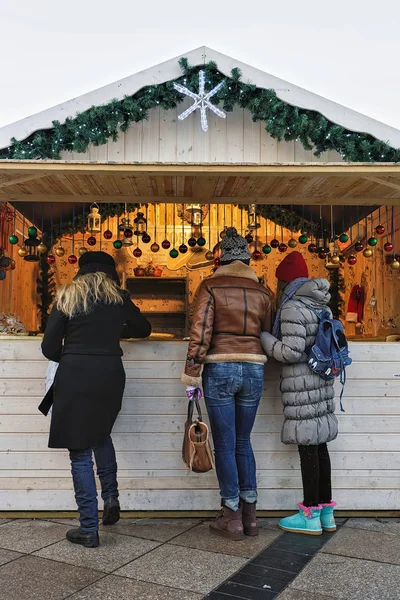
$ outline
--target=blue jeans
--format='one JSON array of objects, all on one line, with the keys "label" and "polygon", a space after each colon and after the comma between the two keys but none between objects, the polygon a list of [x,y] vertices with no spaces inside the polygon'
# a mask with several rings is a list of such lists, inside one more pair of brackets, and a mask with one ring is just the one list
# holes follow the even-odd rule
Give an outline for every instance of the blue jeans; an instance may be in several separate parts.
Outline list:
[{"label": "blue jeans", "polygon": [[203,373],[203,385],[205,400],[211,428],[214,446],[216,469],[223,504],[232,510],[238,510],[240,497],[244,502],[253,503],[257,500],[256,465],[250,438],[262,392],[264,377],[264,365],[256,363],[221,363],[206,364]]},{"label": "blue jeans", "polygon": [[72,474],[76,500],[80,516],[80,527],[83,532],[90,532],[98,530],[98,508],[97,493],[93,466],[93,461],[92,454],[94,453],[97,468],[97,472],[101,485],[101,495],[103,500],[113,497],[118,497],[117,466],[114,446],[110,435],[104,443],[96,447],[80,451],[70,450],[71,470]]}]

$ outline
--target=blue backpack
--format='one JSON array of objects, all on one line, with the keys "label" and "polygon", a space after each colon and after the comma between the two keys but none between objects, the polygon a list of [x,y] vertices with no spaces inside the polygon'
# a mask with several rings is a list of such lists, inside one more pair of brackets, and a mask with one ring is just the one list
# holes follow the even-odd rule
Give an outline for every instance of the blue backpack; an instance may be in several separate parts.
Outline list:
[{"label": "blue backpack", "polygon": [[308,360],[308,365],[310,369],[324,379],[329,380],[339,377],[342,388],[340,396],[340,410],[345,413],[342,403],[342,399],[346,377],[346,367],[352,363],[349,353],[348,343],[346,339],[343,324],[338,320],[331,318],[330,313],[327,309],[322,310],[320,313],[308,305],[306,306],[319,318],[319,327],[314,344],[309,353]]}]

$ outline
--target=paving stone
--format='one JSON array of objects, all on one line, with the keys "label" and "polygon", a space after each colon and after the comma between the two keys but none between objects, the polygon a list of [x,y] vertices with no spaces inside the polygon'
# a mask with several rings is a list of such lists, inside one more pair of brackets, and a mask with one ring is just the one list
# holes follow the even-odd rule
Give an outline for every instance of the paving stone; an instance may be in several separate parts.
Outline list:
[{"label": "paving stone", "polygon": [[43,520],[27,520],[21,519],[19,520],[14,520],[1,526],[0,529],[0,548],[14,550],[23,553],[30,553],[63,539],[69,527]]},{"label": "paving stone", "polygon": [[217,536],[209,531],[209,521],[199,525],[174,539],[171,543],[182,546],[223,553],[229,555],[251,558],[257,554],[282,534],[277,530],[273,530],[265,528],[261,529],[258,537],[247,537],[242,541],[233,541]]},{"label": "paving stone", "polygon": [[400,536],[372,531],[368,531],[363,529],[347,528],[342,528],[342,529],[332,537],[330,541],[323,547],[322,552],[341,555],[370,560],[374,560],[378,562],[400,565]]},{"label": "paving stone", "polygon": [[70,527],[79,527],[79,519],[77,518],[50,518],[52,519],[48,519],[48,521],[61,524],[67,525]]},{"label": "paving stone", "polygon": [[[278,524],[280,520],[280,518],[259,518],[258,521],[259,527],[264,528],[272,528],[274,529],[278,527]],[[281,529],[279,531],[282,533]]]},{"label": "paving stone", "polygon": [[70,600],[168,600],[201,600],[203,595],[183,590],[147,583],[110,575],[93,584],[70,597]]},{"label": "paving stone", "polygon": [[142,557],[119,569],[115,574],[139,580],[196,592],[208,593],[232,575],[246,563],[246,559],[238,557],[181,547],[169,544],[165,544]]},{"label": "paving stone", "polygon": [[318,595],[308,591],[302,591],[291,588],[286,588],[283,593],[279,595],[278,600],[333,600],[338,598],[338,596],[327,595],[318,593]]},{"label": "paving stone", "polygon": [[362,529],[379,532],[387,534],[400,534],[400,518],[384,518],[352,518],[347,521],[345,527],[349,527],[353,528]]},{"label": "paving stone", "polygon": [[230,596],[234,598],[232,600],[237,598],[242,600],[271,600],[277,597],[277,594],[269,590],[265,589],[259,589],[243,585],[230,581],[225,583],[220,587],[218,589],[218,593],[225,594],[227,599],[228,600]]},{"label": "paving stone", "polygon": [[324,600],[324,595],[342,600],[394,600],[399,598],[400,566],[387,564],[328,554],[319,553],[304,569],[291,585],[290,589],[302,590],[308,593],[312,592],[316,596],[316,600]]},{"label": "paving stone", "polygon": [[40,557],[106,572],[111,572],[125,564],[157,547],[159,543],[132,537],[106,533],[102,533],[100,537],[100,545],[98,548],[89,550],[81,546],[73,544],[65,540],[51,546],[44,548],[35,554]]},{"label": "paving stone", "polygon": [[6,523],[10,522],[12,519],[1,518],[0,521],[0,526],[5,524]]},{"label": "paving stone", "polygon": [[2,600],[61,600],[68,597],[73,593],[89,585],[104,575],[94,571],[29,556],[25,556],[0,567],[0,587]]},{"label": "paving stone", "polygon": [[202,522],[198,519],[121,519],[118,523],[112,526],[101,526],[101,530],[111,531],[110,532],[139,537],[141,538],[163,542],[168,541],[175,537]]},{"label": "paving stone", "polygon": [[5,564],[22,556],[24,555],[13,551],[12,551],[0,549],[0,565],[1,565]]}]

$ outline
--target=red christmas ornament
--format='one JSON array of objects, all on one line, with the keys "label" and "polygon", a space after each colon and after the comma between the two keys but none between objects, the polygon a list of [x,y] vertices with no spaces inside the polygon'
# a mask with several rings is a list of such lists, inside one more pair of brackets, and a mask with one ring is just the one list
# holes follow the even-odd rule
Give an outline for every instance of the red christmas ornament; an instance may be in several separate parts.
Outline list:
[{"label": "red christmas ornament", "polygon": [[148,243],[151,241],[151,238],[149,234],[148,233],[144,233],[142,237],[142,239],[143,243],[147,244]]},{"label": "red christmas ornament", "polygon": [[46,259],[47,263],[50,265],[54,264],[56,261],[55,256],[51,254],[49,254]]},{"label": "red christmas ornament", "polygon": [[133,251],[133,256],[136,258],[140,258],[142,255],[142,250],[140,248],[136,247]]},{"label": "red christmas ornament", "polygon": [[279,247],[280,243],[279,240],[275,239],[273,239],[270,243],[271,247],[275,249]]},{"label": "red christmas ornament", "polygon": [[376,228],[375,230],[377,234],[382,235],[385,231],[385,227],[383,225],[379,224]]},{"label": "red christmas ornament", "polygon": [[167,239],[162,242],[162,248],[166,250],[170,248],[171,244],[169,240],[168,241]]},{"label": "red christmas ornament", "polygon": [[327,254],[324,250],[323,248],[318,254],[318,256],[319,258],[324,260],[325,258],[326,260]]},{"label": "red christmas ornament", "polygon": [[108,240],[112,239],[112,231],[108,230],[106,230],[103,235],[106,240]]},{"label": "red christmas ornament", "polygon": [[94,236],[90,236],[87,240],[87,244],[90,246],[95,246],[96,244],[96,238]]},{"label": "red christmas ornament", "polygon": [[393,244],[389,241],[384,244],[384,248],[385,252],[391,252],[393,249]]},{"label": "red christmas ornament", "polygon": [[78,262],[78,261],[77,257],[73,254],[69,256],[68,259],[69,264],[74,265]]},{"label": "red christmas ornament", "polygon": [[279,244],[278,249],[280,253],[284,253],[286,252],[288,248],[286,244],[282,242],[282,243]]},{"label": "red christmas ornament", "polygon": [[261,257],[261,252],[259,250],[255,250],[252,255],[252,258],[256,260],[259,260]]},{"label": "red christmas ornament", "polygon": [[348,262],[349,265],[355,265],[357,261],[357,257],[354,255],[350,255],[347,262]]},{"label": "red christmas ornament", "polygon": [[311,243],[310,245],[309,243],[308,250],[309,252],[314,254],[315,253],[317,252],[317,245],[315,243]]},{"label": "red christmas ornament", "polygon": [[361,252],[364,248],[364,247],[361,241],[357,241],[355,245],[355,249],[357,252]]},{"label": "red christmas ornament", "polygon": [[194,237],[190,237],[192,238],[189,238],[188,243],[189,247],[193,247],[192,248],[196,246],[197,245],[197,241]]},{"label": "red christmas ornament", "polygon": [[133,233],[132,229],[128,228],[127,228],[124,230],[124,234],[125,238],[132,238],[133,234]]}]

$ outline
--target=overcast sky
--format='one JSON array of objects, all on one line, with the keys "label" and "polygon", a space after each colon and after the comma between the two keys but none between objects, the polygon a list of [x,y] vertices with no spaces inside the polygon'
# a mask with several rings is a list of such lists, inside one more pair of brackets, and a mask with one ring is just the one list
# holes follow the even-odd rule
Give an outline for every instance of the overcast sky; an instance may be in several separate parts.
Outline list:
[{"label": "overcast sky", "polygon": [[230,1],[208,0],[201,2],[157,0],[68,0],[60,3],[49,0],[0,0],[1,56],[0,126],[30,115],[202,45],[208,46],[400,129],[400,81],[399,74],[400,40],[400,2],[396,0],[337,0],[328,3],[321,0]]}]

